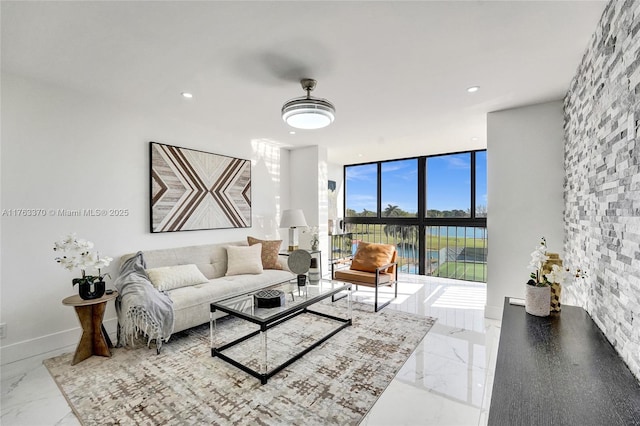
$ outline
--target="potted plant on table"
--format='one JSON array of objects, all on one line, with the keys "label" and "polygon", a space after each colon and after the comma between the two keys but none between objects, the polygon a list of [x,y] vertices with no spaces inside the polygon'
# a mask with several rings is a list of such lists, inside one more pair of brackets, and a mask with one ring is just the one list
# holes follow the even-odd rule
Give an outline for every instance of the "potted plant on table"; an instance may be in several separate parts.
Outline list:
[{"label": "potted plant on table", "polygon": [[[105,292],[105,286],[104,277],[110,274],[102,274],[101,270],[111,264],[112,258],[107,256],[100,256],[98,252],[91,251],[94,245],[92,242],[82,239],[77,238],[75,232],[65,237],[59,241],[55,242],[53,250],[62,254],[55,258],[56,262],[68,270],[72,270],[77,268],[81,269],[82,277],[72,279],[72,286],[79,285],[79,294],[81,298],[87,300],[99,298],[103,296]],[[88,269],[97,269],[97,275],[86,275]]]},{"label": "potted plant on table", "polygon": [[550,283],[547,277],[542,271],[542,267],[549,258],[547,251],[546,240],[543,236],[539,245],[531,254],[531,262],[529,263],[530,277],[526,284],[525,293],[525,309],[527,313],[537,316],[548,316],[550,313]]},{"label": "potted plant on table", "polygon": [[[547,316],[551,311],[556,312],[560,312],[561,308],[560,298],[562,285],[569,276],[583,279],[587,277],[587,272],[581,269],[577,269],[571,272],[569,268],[564,268],[562,261],[557,253],[551,253],[547,252],[546,240],[543,236],[539,245],[531,254],[531,260],[529,267],[531,272],[529,281],[527,283],[525,294],[525,307],[527,312],[533,315],[542,316]],[[549,292],[549,308],[548,312],[545,307],[545,301]]]},{"label": "potted plant on table", "polygon": [[318,250],[319,242],[319,227],[315,226],[310,226],[305,230],[302,232],[311,234],[310,236],[310,240],[311,250],[315,251]]}]

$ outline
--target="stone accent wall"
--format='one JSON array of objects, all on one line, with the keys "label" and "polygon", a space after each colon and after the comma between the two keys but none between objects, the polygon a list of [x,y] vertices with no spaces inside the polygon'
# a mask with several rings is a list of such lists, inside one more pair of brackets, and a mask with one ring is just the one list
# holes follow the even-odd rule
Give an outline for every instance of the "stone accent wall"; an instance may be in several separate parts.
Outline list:
[{"label": "stone accent wall", "polygon": [[606,8],[565,98],[565,209],[565,265],[575,268],[582,267],[589,273],[586,279],[570,280],[566,283],[563,292],[564,303],[582,306],[586,309],[619,353],[636,377],[640,378],[640,86],[640,0],[612,0]]}]

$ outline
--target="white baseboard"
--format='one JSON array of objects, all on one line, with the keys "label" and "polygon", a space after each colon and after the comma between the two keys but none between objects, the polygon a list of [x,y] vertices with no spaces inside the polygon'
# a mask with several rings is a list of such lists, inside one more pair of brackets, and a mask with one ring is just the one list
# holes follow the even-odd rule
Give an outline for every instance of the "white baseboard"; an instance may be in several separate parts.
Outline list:
[{"label": "white baseboard", "polygon": [[[0,347],[0,361],[2,365],[54,351],[70,346],[75,347],[79,341],[82,331],[80,327],[76,327],[71,329],[31,339],[26,340],[9,345]],[[103,324],[113,344],[116,343],[117,318],[113,318],[104,320]]]},{"label": "white baseboard", "polygon": [[485,317],[490,319],[501,320],[503,311],[503,306],[498,306],[500,307],[485,305]]}]

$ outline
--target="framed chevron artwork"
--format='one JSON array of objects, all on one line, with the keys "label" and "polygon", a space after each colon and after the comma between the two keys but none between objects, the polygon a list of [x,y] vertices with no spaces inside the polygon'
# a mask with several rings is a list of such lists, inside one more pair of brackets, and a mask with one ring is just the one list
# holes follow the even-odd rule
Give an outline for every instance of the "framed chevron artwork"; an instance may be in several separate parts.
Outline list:
[{"label": "framed chevron artwork", "polygon": [[246,160],[158,143],[150,141],[150,186],[151,200],[150,205],[151,233],[214,229],[251,227],[251,162]]}]

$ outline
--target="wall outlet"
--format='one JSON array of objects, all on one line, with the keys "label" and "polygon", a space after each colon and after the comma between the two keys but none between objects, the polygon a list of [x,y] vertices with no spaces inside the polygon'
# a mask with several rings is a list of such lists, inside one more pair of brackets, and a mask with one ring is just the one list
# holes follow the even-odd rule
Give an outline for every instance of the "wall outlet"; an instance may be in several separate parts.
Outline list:
[{"label": "wall outlet", "polygon": [[6,323],[2,323],[1,325],[0,323],[0,339],[2,339],[6,338],[7,329],[7,325]]}]

